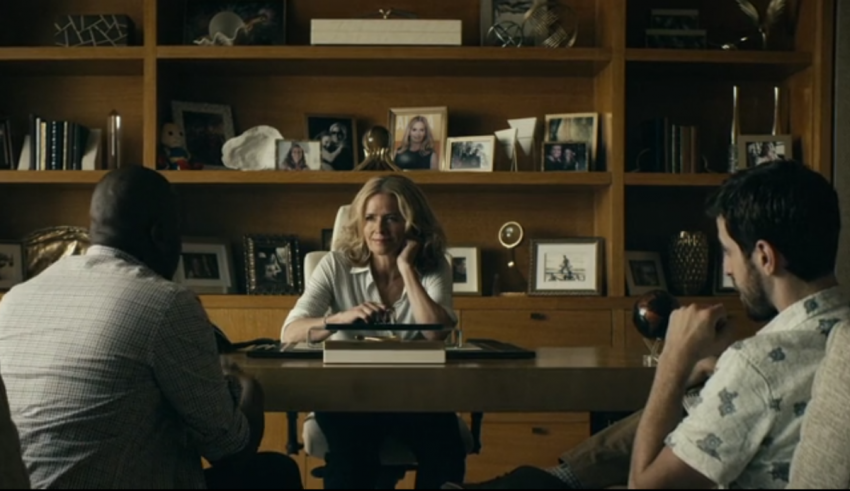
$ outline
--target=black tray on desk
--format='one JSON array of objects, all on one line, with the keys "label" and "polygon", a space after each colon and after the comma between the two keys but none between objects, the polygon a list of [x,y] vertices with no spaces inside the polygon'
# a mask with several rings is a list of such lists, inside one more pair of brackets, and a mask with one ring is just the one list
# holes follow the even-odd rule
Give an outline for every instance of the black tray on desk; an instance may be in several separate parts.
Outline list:
[{"label": "black tray on desk", "polygon": [[[464,348],[450,348],[446,350],[446,360],[505,360],[532,359],[536,357],[535,351],[525,349],[512,344],[490,339],[469,339],[464,341]],[[310,348],[304,343],[276,343],[258,345],[246,351],[246,356],[254,358],[302,359],[323,359],[323,351],[321,347]]]}]

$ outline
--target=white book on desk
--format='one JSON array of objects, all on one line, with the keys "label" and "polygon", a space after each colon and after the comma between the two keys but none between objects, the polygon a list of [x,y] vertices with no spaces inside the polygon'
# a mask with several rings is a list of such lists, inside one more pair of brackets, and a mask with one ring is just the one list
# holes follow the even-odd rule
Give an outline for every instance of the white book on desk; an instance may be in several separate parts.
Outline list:
[{"label": "white book on desk", "polygon": [[324,343],[323,360],[325,364],[444,364],[446,360],[445,344],[441,341],[379,342],[349,341],[337,341],[329,340]]}]

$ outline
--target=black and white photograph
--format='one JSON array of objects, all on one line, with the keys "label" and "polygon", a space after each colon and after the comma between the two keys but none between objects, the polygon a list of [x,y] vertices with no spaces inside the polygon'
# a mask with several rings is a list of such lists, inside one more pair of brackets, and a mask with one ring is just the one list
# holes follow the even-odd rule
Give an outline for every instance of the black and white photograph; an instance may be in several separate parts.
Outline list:
[{"label": "black and white photograph", "polygon": [[319,141],[322,168],[328,170],[341,171],[354,170],[358,157],[357,138],[355,120],[352,116],[338,115],[307,115],[306,120],[308,140]]},{"label": "black and white photograph", "polygon": [[577,172],[588,171],[588,148],[586,143],[580,142],[548,142],[542,144],[543,163],[542,168],[543,171],[568,171]]},{"label": "black and white photograph", "polygon": [[779,160],[791,160],[792,140],[790,135],[740,135],[738,140],[739,144],[739,168],[751,168],[761,164]]},{"label": "black and white photograph", "polygon": [[23,247],[21,243],[13,242],[0,242],[0,291],[8,290],[17,284],[24,281],[24,268]]},{"label": "black and white photograph", "polygon": [[321,163],[320,150],[320,143],[316,141],[307,141],[277,140],[276,145],[276,170],[291,171],[331,170],[329,166],[326,166]]},{"label": "black and white photograph", "polygon": [[222,239],[212,238],[187,238],[183,240],[181,256],[175,276],[173,280],[200,294],[225,294],[234,292],[234,283],[232,279],[232,262],[231,249],[229,243]]},{"label": "black and white photograph", "polygon": [[587,238],[541,239],[532,240],[531,249],[531,266],[529,288],[529,295],[602,295],[603,270],[602,266],[603,256],[602,252],[603,238],[589,237]]},{"label": "black and white photograph", "polygon": [[246,235],[244,239],[246,281],[246,293],[257,295],[288,295],[300,294],[302,290],[300,259],[297,237],[292,236],[270,235]]},{"label": "black and white photograph", "polygon": [[227,105],[188,102],[180,101],[172,101],[172,114],[174,121],[183,132],[189,161],[196,165],[202,165],[204,169],[225,169],[222,159],[222,149],[226,141],[235,137],[235,133],[231,107]]},{"label": "black and white photograph", "polygon": [[444,166],[444,170],[455,171],[471,171],[488,172],[493,170],[495,146],[496,146],[496,139],[495,135],[486,135],[484,136],[456,137],[447,139],[447,143],[448,155]]},{"label": "black and white photograph", "polygon": [[393,161],[401,170],[439,170],[444,155],[444,144],[447,133],[448,108],[442,107],[395,108],[389,110],[389,128],[393,141]]},{"label": "black and white photograph", "polygon": [[270,1],[198,0],[186,0],[183,42],[187,45],[224,46],[279,45],[285,44],[286,6],[285,0]]},{"label": "black and white photograph", "polygon": [[[481,12],[481,45],[510,46],[533,46],[535,42],[535,33],[531,23],[524,23],[524,16],[534,5],[534,0],[482,0],[480,4]],[[508,39],[512,39],[512,44],[508,43]]]},{"label": "black and white photograph", "polygon": [[481,295],[480,251],[478,247],[470,246],[447,247],[447,252],[451,259],[453,286],[453,293],[457,295]]},{"label": "black and white photograph", "polygon": [[659,289],[663,290],[667,290],[667,285],[662,266],[660,255],[658,252],[645,251],[626,251],[625,257],[627,262],[626,273],[626,279],[629,295],[641,295],[650,291]]},{"label": "black and white photograph", "polygon": [[551,114],[545,116],[544,137],[544,142],[582,142],[587,145],[588,161],[589,170],[595,161],[598,138],[598,113],[567,113],[565,114]]}]

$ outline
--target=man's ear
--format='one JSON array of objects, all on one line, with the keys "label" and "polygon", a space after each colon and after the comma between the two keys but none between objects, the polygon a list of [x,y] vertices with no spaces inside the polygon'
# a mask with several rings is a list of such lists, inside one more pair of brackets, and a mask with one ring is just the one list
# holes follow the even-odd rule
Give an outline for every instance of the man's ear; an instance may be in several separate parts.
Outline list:
[{"label": "man's ear", "polygon": [[764,275],[768,276],[775,275],[778,271],[784,259],[780,253],[769,243],[763,240],[759,240],[756,244],[752,255],[755,266],[761,270]]}]

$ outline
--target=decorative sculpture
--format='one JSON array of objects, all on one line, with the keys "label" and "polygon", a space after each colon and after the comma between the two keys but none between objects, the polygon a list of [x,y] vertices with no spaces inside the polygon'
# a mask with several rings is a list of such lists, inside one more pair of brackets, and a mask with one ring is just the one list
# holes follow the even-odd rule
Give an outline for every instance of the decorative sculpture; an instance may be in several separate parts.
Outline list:
[{"label": "decorative sculpture", "polygon": [[364,150],[365,159],[353,169],[356,171],[400,171],[401,169],[395,165],[391,154],[392,150],[390,144],[390,134],[388,130],[381,126],[374,126],[363,135],[362,142]]}]

